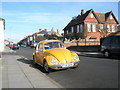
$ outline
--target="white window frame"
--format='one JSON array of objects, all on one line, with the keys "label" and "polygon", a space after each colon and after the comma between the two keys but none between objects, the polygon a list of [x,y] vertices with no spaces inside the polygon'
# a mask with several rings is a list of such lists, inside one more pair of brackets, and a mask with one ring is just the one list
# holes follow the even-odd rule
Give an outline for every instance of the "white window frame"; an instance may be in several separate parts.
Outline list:
[{"label": "white window frame", "polygon": [[77,34],[79,32],[80,28],[79,24],[78,26],[77,24]]},{"label": "white window frame", "polygon": [[84,25],[80,24],[80,32],[84,31],[83,30],[83,26]]},{"label": "white window frame", "polygon": [[87,24],[87,31],[90,32],[91,32],[91,24]]},{"label": "white window frame", "polygon": [[112,15],[110,15],[110,19],[113,19]]},{"label": "white window frame", "polygon": [[107,25],[107,29],[109,33],[110,31],[110,25]]},{"label": "white window frame", "polygon": [[66,34],[68,34],[68,30],[66,30]]},{"label": "white window frame", "polygon": [[92,32],[96,32],[96,24],[92,24]]},{"label": "white window frame", "polygon": [[112,32],[115,32],[115,25],[112,25]]},{"label": "white window frame", "polygon": [[103,24],[100,24],[100,28],[102,31],[103,27]]},{"label": "white window frame", "polygon": [[74,27],[72,25],[71,30],[72,34],[74,31]]},{"label": "white window frame", "polygon": [[94,17],[92,12],[90,15],[91,19],[92,18]]}]

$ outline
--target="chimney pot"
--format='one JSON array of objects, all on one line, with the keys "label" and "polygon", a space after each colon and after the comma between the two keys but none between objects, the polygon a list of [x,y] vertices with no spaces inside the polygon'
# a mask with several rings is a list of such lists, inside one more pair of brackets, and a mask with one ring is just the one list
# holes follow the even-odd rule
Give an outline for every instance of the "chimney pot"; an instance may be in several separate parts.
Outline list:
[{"label": "chimney pot", "polygon": [[84,13],[84,9],[81,9],[81,15],[85,14]]}]

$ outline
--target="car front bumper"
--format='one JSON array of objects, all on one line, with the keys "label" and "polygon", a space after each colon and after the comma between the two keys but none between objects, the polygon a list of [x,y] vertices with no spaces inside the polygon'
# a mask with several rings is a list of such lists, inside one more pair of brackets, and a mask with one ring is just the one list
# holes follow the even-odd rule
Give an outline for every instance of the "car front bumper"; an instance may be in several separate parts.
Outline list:
[{"label": "car front bumper", "polygon": [[63,64],[50,65],[49,64],[49,68],[58,70],[66,68],[75,67],[77,67],[78,66],[80,61],[77,61],[75,62]]}]

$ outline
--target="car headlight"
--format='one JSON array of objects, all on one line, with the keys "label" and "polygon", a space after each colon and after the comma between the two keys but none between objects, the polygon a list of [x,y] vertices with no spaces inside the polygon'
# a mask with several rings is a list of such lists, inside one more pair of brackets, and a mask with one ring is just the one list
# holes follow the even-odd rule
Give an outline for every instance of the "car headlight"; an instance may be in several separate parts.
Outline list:
[{"label": "car headlight", "polygon": [[51,61],[51,63],[56,63],[56,59],[54,58],[52,58]]},{"label": "car headlight", "polygon": [[76,56],[75,54],[73,57],[74,60],[77,60],[78,58],[77,54]]}]

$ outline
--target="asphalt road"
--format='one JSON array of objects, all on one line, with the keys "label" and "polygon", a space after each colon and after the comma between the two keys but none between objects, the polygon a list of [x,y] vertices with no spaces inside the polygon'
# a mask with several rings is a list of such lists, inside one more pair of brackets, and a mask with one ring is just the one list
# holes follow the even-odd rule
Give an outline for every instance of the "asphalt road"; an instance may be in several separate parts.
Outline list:
[{"label": "asphalt road", "polygon": [[[88,55],[83,54],[79,55],[81,60],[80,63],[79,67],[75,69],[68,69],[56,71],[52,72],[46,75],[48,76],[61,85],[66,88],[118,88],[118,62],[119,60],[113,58],[111,59],[104,58],[101,54],[94,53],[93,55],[92,53]],[[44,71],[42,67],[38,65],[36,66],[34,66],[32,59],[32,54],[35,50],[31,48],[22,48],[22,46],[19,50],[15,50],[17,51],[15,52],[21,56],[25,56],[24,57],[29,59],[30,62],[25,64],[30,64],[37,69],[38,69],[44,73]]]}]

